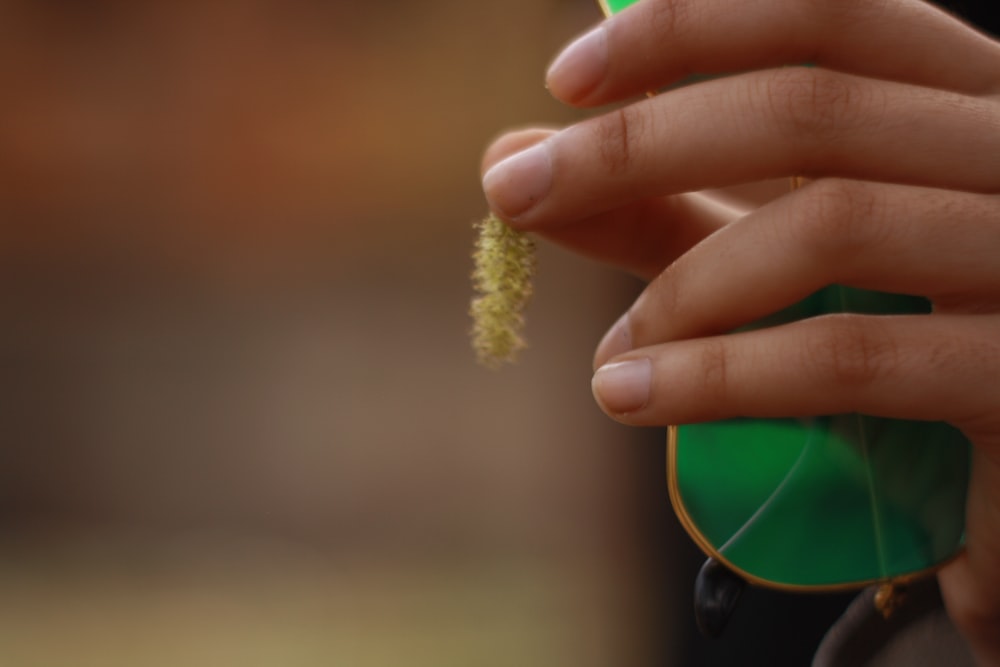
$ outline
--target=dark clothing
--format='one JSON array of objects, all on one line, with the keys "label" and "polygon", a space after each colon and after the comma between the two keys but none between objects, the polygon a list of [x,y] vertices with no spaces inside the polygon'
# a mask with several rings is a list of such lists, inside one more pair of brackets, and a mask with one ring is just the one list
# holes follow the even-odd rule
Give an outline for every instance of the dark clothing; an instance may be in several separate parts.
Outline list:
[{"label": "dark clothing", "polygon": [[813,667],[974,667],[973,659],[966,644],[946,615],[936,582],[933,578],[915,585],[908,590],[903,605],[887,620],[874,607],[875,588],[866,589],[849,607],[824,638],[812,663]]}]

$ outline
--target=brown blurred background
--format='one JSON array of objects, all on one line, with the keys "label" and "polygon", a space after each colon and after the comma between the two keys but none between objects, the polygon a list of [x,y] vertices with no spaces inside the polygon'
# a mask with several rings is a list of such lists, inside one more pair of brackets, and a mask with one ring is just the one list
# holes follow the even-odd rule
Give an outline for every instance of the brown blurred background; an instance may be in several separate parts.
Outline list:
[{"label": "brown blurred background", "polygon": [[[544,66],[562,43],[600,18],[591,0],[381,0],[210,0],[204,1],[0,0],[0,666],[367,666],[779,664],[766,638],[762,663],[698,643],[689,616],[690,584],[698,558],[671,518],[663,482],[662,431],[632,431],[608,422],[593,405],[589,389],[591,349],[639,288],[632,280],[544,245],[529,323],[531,347],[519,365],[494,374],[474,366],[466,337],[471,221],[484,213],[477,168],[482,147],[504,127],[531,122],[564,123],[578,117],[549,98],[542,85]],[[795,611],[751,623],[781,627]]]},{"label": "brown blurred background", "polygon": [[571,118],[542,88],[543,67],[560,44],[599,17],[587,0],[321,2],[317,0],[170,2],[4,0],[0,13],[0,665],[648,665],[637,511],[630,490],[630,433],[600,416],[589,395],[590,351],[633,287],[626,279],[545,247],[523,364],[496,374],[475,367],[466,337],[471,221],[485,210],[478,184],[478,158],[489,138],[510,124]]}]

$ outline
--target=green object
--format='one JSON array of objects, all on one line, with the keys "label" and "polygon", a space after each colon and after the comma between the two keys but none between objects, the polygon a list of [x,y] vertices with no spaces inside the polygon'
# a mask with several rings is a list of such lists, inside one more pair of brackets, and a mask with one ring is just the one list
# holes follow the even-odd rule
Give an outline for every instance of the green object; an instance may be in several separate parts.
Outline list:
[{"label": "green object", "polygon": [[680,427],[671,473],[675,507],[686,526],[705,551],[713,555],[750,580],[772,586],[794,588],[836,588],[913,577],[942,565],[957,553],[962,544],[965,487],[968,476],[968,446],[961,434],[947,425],[875,419],[857,414],[802,420],[739,420]]},{"label": "green object", "polygon": [[609,14],[614,14],[630,5],[635,3],[638,0],[599,0],[605,12]]},{"label": "green object", "polygon": [[[971,445],[957,429],[942,423],[896,420],[851,414],[799,419],[767,420],[742,419],[677,427],[669,448],[671,498],[682,522],[703,549],[752,581],[772,586],[795,588],[837,588],[908,579],[936,569],[956,555],[963,545],[965,502],[969,472]],[[832,286],[754,326],[770,326],[827,313],[905,314],[927,312],[930,305],[923,299]]]},{"label": "green object", "polygon": [[[814,590],[850,588],[876,582],[897,583],[933,572],[960,552],[964,541],[965,506],[972,446],[960,432],[947,424],[886,419],[850,414],[798,419],[768,420],[744,419],[671,428],[668,459],[671,500],[682,523],[703,550],[753,583],[780,588]],[[928,313],[929,304],[924,299],[831,286],[787,310],[754,324],[754,329],[833,312],[880,314]],[[638,0],[598,0],[606,14],[613,14]]]}]

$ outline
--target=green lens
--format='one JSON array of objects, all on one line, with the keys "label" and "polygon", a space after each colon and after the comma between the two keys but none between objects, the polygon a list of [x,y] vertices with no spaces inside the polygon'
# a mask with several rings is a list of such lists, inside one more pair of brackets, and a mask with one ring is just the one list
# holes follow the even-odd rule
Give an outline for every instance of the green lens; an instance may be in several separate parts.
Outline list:
[{"label": "green lens", "polygon": [[784,587],[838,587],[912,576],[945,563],[961,548],[966,481],[968,477],[968,446],[961,434],[945,424],[876,419],[855,414],[802,420],[740,420],[680,427],[673,457],[672,482],[675,507],[700,546],[751,580]]},{"label": "green lens", "polygon": [[[678,427],[670,447],[671,500],[686,527],[703,549],[753,581],[783,587],[842,587],[914,576],[942,565],[959,551],[963,542],[965,504],[971,445],[957,429],[942,423],[895,420],[851,414],[800,419],[766,420],[745,419]],[[927,312],[929,305],[925,300],[833,286],[774,316],[755,324],[754,329],[827,313],[907,314]]]},{"label": "green lens", "polygon": [[599,0],[606,3],[605,11],[611,14],[615,13],[636,2],[638,0]]}]

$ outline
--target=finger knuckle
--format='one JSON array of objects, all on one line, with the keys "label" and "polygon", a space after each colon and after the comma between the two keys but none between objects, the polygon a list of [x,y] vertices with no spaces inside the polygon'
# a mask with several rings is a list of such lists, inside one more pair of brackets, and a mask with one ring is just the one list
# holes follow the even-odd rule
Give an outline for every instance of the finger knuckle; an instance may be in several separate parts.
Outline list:
[{"label": "finger knuckle", "polygon": [[817,68],[792,67],[773,71],[764,81],[764,95],[768,109],[778,126],[778,131],[790,137],[827,143],[854,129],[862,122],[862,113],[865,93],[860,85],[848,76]]},{"label": "finger knuckle", "polygon": [[834,178],[816,180],[801,191],[798,209],[793,213],[796,224],[791,226],[799,244],[839,266],[854,258],[860,252],[880,242],[888,231],[882,205],[877,190],[864,183]]},{"label": "finger knuckle", "polygon": [[686,26],[691,26],[690,13],[695,7],[696,3],[686,0],[657,0],[649,4],[649,20],[652,33],[671,41],[686,31]]},{"label": "finger knuckle", "polygon": [[603,165],[609,174],[620,174],[632,171],[638,154],[637,149],[645,140],[647,122],[643,111],[635,104],[618,110],[601,118],[596,127],[596,138],[598,154]]},{"label": "finger knuckle", "polygon": [[838,387],[854,390],[865,388],[891,372],[898,364],[898,350],[894,340],[884,334],[872,318],[863,318],[851,315],[831,315],[823,318],[822,326],[806,347],[807,363],[817,369],[820,378],[827,378]]},{"label": "finger knuckle", "polygon": [[698,361],[705,395],[719,404],[726,403],[729,392],[729,371],[731,363],[730,352],[723,337],[703,339],[700,349]]}]

